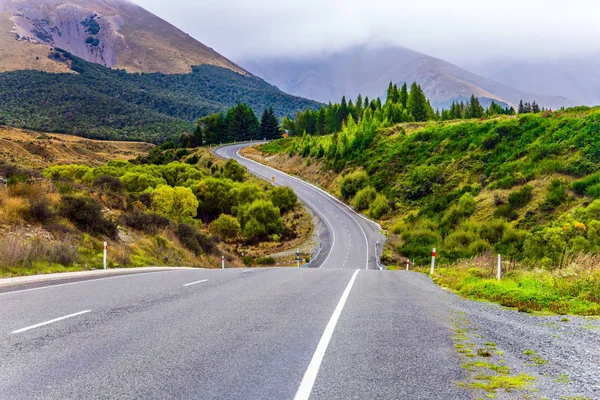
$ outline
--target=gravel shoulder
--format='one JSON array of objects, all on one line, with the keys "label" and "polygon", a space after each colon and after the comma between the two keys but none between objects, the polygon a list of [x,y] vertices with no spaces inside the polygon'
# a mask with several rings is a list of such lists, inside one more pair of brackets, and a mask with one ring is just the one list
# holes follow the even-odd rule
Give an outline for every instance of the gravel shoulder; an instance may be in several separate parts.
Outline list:
[{"label": "gravel shoulder", "polygon": [[[446,290],[447,301],[452,313],[452,319],[455,331],[455,346],[462,357],[463,366],[468,372],[466,381],[461,383],[471,388],[475,398],[484,398],[494,393],[497,399],[600,399],[600,318],[569,316],[540,316],[523,313],[491,303],[468,300]],[[512,376],[523,385],[520,390],[500,390],[488,392],[482,389],[473,389],[483,382],[482,387],[491,388],[496,382],[477,379],[487,375],[495,375],[506,368],[510,369],[510,378],[502,381],[510,387]],[[421,274],[417,279],[430,281],[429,277]]]}]

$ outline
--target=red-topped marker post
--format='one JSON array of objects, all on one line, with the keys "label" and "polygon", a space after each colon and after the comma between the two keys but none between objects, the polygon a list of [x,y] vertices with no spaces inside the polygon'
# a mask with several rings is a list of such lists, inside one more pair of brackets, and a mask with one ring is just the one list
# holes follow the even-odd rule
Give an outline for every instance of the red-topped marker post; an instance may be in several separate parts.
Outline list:
[{"label": "red-topped marker post", "polygon": [[107,269],[107,242],[104,242],[103,260],[104,271],[105,270]]},{"label": "red-topped marker post", "polygon": [[430,275],[433,275],[434,273],[435,267],[436,249],[435,247],[432,252],[432,259]]}]

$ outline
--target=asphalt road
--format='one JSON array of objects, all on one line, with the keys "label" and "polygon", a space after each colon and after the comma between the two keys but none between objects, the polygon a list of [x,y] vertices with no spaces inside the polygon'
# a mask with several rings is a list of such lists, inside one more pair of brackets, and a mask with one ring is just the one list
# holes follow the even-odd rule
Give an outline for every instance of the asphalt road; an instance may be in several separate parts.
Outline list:
[{"label": "asphalt road", "polygon": [[[335,232],[319,268],[309,269],[272,268],[211,270],[179,269],[72,282],[68,284],[19,285],[0,292],[0,399],[428,399],[469,399],[471,394],[455,385],[464,375],[451,339],[450,308],[446,295],[425,276],[413,273],[376,270],[365,248],[374,246],[365,221],[317,191],[292,179],[289,183],[328,220]],[[276,181],[285,182],[286,176],[276,175]]]},{"label": "asphalt road", "polygon": [[380,232],[380,227],[375,223],[359,215],[338,200],[321,190],[301,180],[239,155],[239,150],[249,145],[247,143],[216,148],[215,153],[224,158],[232,158],[256,175],[270,181],[275,178],[275,185],[289,186],[296,192],[300,200],[312,209],[322,220],[324,224],[328,229],[327,237],[323,239],[324,249],[315,266],[322,268],[371,269],[378,269],[376,261],[376,247],[378,240],[382,246],[385,238]]}]

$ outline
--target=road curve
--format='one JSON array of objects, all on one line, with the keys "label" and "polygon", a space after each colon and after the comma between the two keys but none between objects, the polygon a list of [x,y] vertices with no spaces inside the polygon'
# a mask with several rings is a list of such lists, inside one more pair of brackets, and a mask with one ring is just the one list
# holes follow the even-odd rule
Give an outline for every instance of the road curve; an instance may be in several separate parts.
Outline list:
[{"label": "road curve", "polygon": [[226,159],[234,159],[255,175],[269,181],[274,180],[275,185],[291,187],[297,194],[300,200],[313,210],[323,222],[327,230],[327,237],[323,242],[323,250],[315,266],[321,268],[365,269],[378,270],[376,258],[376,245],[379,241],[381,246],[386,238],[381,234],[379,225],[360,215],[332,196],[320,189],[308,183],[280,171],[247,158],[240,154],[240,150],[251,145],[255,145],[260,142],[237,144],[219,147],[214,150],[215,154]]}]

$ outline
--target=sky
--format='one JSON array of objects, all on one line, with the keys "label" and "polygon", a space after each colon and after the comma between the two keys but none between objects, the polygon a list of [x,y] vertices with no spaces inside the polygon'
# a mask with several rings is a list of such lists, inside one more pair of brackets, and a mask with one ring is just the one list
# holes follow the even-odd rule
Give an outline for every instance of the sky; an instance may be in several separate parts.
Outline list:
[{"label": "sky", "polygon": [[173,24],[227,57],[236,61],[259,57],[282,56],[303,57],[310,54],[326,53],[365,43],[395,44],[463,65],[497,59],[536,59],[600,53],[600,30],[597,25],[600,14],[600,0],[505,0],[492,2],[485,0],[214,0],[132,0],[138,4]]}]

